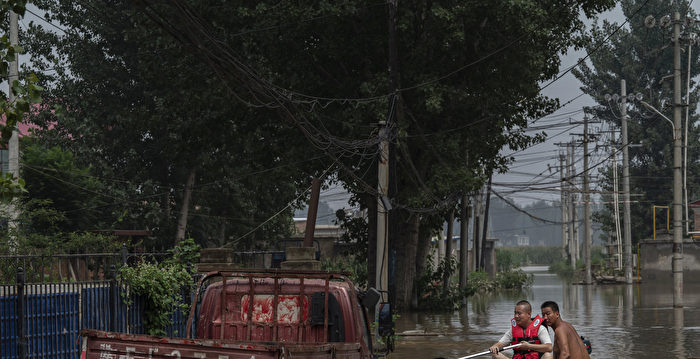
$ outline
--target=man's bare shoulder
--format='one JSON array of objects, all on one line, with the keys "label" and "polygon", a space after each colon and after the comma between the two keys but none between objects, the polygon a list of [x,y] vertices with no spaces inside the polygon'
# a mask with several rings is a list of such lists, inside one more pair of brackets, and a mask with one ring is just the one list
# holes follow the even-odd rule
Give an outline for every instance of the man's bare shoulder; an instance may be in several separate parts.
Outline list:
[{"label": "man's bare shoulder", "polygon": [[554,330],[555,334],[558,333],[564,332],[568,332],[572,330],[572,325],[571,327],[570,323],[562,321]]}]

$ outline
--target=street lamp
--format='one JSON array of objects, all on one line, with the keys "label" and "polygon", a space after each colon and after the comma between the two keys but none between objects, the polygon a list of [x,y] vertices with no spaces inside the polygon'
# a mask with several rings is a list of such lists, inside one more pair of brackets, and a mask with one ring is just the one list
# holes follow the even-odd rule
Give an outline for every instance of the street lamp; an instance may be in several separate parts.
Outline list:
[{"label": "street lamp", "polygon": [[676,129],[673,121],[666,116],[651,105],[644,101],[643,102],[640,98],[639,102],[647,108],[658,114],[660,116],[665,120],[669,122],[672,127],[673,134],[674,136],[674,141],[675,139],[676,133]]}]

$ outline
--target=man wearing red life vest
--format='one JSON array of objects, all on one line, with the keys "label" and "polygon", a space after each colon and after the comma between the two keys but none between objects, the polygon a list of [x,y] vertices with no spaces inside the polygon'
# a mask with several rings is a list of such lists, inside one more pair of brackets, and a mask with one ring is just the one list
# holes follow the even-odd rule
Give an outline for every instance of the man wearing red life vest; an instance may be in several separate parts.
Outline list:
[{"label": "man wearing red life vest", "polygon": [[522,345],[514,350],[513,359],[552,359],[552,343],[547,328],[543,325],[543,321],[539,316],[531,317],[532,308],[528,301],[522,300],[516,304],[514,312],[514,317],[511,321],[511,326],[500,340],[488,349],[492,352],[492,358],[503,359],[508,359],[505,355],[499,352],[502,347],[517,344]]}]

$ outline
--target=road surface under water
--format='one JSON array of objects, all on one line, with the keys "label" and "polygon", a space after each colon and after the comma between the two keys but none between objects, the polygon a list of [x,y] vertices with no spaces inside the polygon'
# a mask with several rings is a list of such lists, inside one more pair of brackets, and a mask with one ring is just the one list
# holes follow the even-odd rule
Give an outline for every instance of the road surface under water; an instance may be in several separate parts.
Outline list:
[{"label": "road surface under water", "polygon": [[[500,293],[470,297],[466,308],[450,314],[418,313],[403,313],[397,320],[397,333],[406,332],[407,336],[400,336],[396,342],[396,350],[388,357],[392,359],[405,358],[428,359],[439,358],[457,358],[484,351],[498,340],[509,327],[515,303],[523,298],[533,304],[533,314],[539,314],[540,304],[548,299],[559,303],[562,318],[573,324],[579,333],[592,341],[593,351],[591,358],[700,358],[700,287],[684,286],[684,308],[673,308],[672,279],[660,284],[647,283],[628,285],[570,285],[555,275],[546,272],[547,267],[527,267],[522,269],[535,274],[533,286],[526,291],[510,293]],[[490,358],[486,355],[479,358]]]}]

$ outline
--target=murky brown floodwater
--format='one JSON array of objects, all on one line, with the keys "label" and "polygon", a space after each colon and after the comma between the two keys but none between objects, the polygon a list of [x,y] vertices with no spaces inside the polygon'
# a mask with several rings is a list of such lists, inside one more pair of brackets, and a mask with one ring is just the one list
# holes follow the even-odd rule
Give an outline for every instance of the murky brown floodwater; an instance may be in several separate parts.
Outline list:
[{"label": "murky brown floodwater", "polygon": [[408,331],[424,331],[430,333],[445,333],[438,336],[408,336],[397,339],[395,352],[390,355],[390,359],[409,358],[432,359],[437,357],[456,358],[483,351],[498,340],[509,326],[515,302],[522,299],[529,300],[538,311],[542,301],[553,300],[559,304],[563,319],[572,323],[580,334],[591,340],[593,348],[592,358],[700,358],[700,288],[685,286],[684,291],[684,309],[673,309],[672,281],[659,285],[644,284],[638,285],[598,285],[586,286],[565,284],[557,276],[546,272],[546,267],[524,268],[536,275],[532,288],[523,293],[506,293],[470,298],[466,309],[450,314],[407,313],[401,315],[397,322],[397,333]]}]

